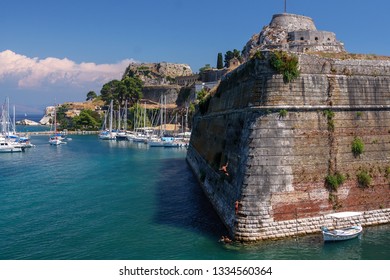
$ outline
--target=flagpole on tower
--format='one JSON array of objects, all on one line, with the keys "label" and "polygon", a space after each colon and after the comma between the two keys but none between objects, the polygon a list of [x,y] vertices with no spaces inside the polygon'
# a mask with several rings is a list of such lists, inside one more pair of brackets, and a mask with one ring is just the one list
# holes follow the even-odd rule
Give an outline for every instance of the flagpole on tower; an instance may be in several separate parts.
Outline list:
[{"label": "flagpole on tower", "polygon": [[287,13],[287,2],[286,4],[287,0],[284,0],[284,13]]}]

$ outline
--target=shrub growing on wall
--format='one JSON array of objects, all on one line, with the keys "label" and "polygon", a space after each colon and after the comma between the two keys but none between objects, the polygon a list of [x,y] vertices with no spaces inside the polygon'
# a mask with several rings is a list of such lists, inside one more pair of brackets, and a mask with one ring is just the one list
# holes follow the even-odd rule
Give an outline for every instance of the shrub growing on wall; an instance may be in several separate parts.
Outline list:
[{"label": "shrub growing on wall", "polygon": [[204,89],[203,89],[197,93],[197,97],[199,109],[200,113],[203,115],[207,112],[211,97],[211,95]]},{"label": "shrub growing on wall", "polygon": [[338,172],[333,175],[330,175],[326,176],[325,181],[328,188],[333,191],[337,191],[338,187],[345,182],[345,176]]},{"label": "shrub growing on wall", "polygon": [[369,187],[371,183],[372,179],[368,172],[366,171],[360,171],[357,175],[357,179],[360,187],[365,188]]},{"label": "shrub growing on wall", "polygon": [[352,152],[355,157],[360,156],[364,151],[364,142],[359,137],[355,137],[352,143],[352,147],[351,148]]},{"label": "shrub growing on wall", "polygon": [[279,73],[283,75],[284,82],[288,83],[295,79],[299,76],[300,72],[298,68],[299,63],[298,62],[298,57],[296,56],[283,51],[276,51],[271,53],[270,62],[271,66]]},{"label": "shrub growing on wall", "polygon": [[281,109],[279,112],[279,118],[283,118],[287,116],[288,111],[285,109]]}]

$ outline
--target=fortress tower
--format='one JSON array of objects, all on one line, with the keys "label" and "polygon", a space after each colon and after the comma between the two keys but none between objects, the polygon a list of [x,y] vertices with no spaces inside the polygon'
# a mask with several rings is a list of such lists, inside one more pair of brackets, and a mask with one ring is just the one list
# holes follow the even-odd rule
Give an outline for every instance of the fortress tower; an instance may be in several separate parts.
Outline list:
[{"label": "fortress tower", "polygon": [[332,32],[317,30],[313,20],[309,17],[299,15],[283,13],[274,15],[269,25],[264,27],[260,33],[253,35],[244,48],[243,55],[246,59],[259,50],[270,50],[279,49],[287,51],[300,52],[332,52],[334,53],[345,52],[344,44],[336,40],[336,35]]}]

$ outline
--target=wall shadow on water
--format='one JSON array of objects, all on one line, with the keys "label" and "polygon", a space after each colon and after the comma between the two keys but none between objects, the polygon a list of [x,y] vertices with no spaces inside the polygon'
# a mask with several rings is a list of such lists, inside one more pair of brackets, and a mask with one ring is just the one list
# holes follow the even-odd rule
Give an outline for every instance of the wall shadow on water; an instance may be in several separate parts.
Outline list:
[{"label": "wall shadow on water", "polygon": [[154,219],[156,223],[171,225],[176,227],[180,227],[216,238],[227,234],[227,231],[211,204],[203,192],[186,161],[182,158],[178,159],[174,158],[162,160],[162,167],[159,171],[159,177],[157,182],[158,186],[156,193],[157,212]]}]

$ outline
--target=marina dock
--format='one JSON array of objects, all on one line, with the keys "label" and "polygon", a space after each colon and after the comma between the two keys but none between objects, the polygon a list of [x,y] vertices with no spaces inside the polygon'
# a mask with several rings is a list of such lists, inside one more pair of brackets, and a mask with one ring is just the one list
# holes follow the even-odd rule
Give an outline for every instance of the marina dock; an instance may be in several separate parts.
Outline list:
[{"label": "marina dock", "polygon": [[[99,134],[99,131],[92,131],[78,130],[76,131],[60,131],[56,132],[59,133],[62,135],[90,135]],[[48,135],[53,134],[53,131],[49,131],[49,130],[47,131],[41,131],[27,132],[31,135],[35,135],[37,136],[44,135]]]}]

